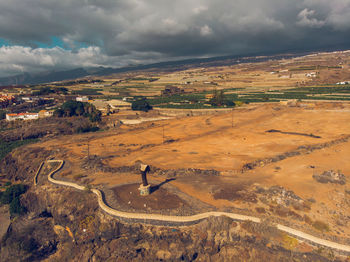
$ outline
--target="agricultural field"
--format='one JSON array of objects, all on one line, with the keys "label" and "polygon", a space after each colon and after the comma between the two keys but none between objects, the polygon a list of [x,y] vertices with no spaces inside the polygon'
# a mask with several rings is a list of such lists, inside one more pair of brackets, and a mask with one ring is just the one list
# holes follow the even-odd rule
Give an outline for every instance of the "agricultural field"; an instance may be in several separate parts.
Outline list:
[{"label": "agricultural field", "polygon": [[[3,92],[22,96],[26,95],[53,96],[57,100],[79,96],[87,96],[91,99],[125,99],[132,101],[140,97],[145,97],[153,107],[187,109],[201,109],[223,107],[231,107],[245,103],[254,103],[275,102],[295,100],[350,101],[350,84],[337,85],[341,82],[349,83],[350,78],[350,52],[337,52],[333,53],[321,53],[298,57],[292,57],[276,60],[266,58],[259,61],[251,62],[248,58],[245,62],[235,61],[222,61],[223,66],[213,65],[209,63],[204,63],[198,66],[189,66],[171,71],[158,68],[141,71],[133,71],[97,77],[88,77],[74,80],[27,86],[2,90]],[[226,102],[218,105],[210,102],[210,95],[218,91],[222,91]],[[177,87],[179,91],[165,95],[161,93],[169,86]]]},{"label": "agricultural field", "polygon": [[[350,85],[336,85],[337,82],[350,80],[350,71],[349,67],[350,57],[348,52],[339,52],[337,53],[323,53],[278,60],[268,60],[260,62],[235,63],[230,66],[217,66],[205,65],[198,67],[170,72],[155,71],[123,73],[101,78],[96,82],[92,82],[70,86],[69,88],[73,94],[96,96],[102,96],[108,98],[138,97],[142,96],[147,97],[152,105],[158,107],[193,109],[207,108],[212,106],[208,102],[206,95],[211,94],[217,90],[223,90],[226,100],[245,103],[258,102],[276,102],[293,99],[306,100],[349,100]],[[165,96],[160,95],[166,86],[178,86],[184,93]]]}]

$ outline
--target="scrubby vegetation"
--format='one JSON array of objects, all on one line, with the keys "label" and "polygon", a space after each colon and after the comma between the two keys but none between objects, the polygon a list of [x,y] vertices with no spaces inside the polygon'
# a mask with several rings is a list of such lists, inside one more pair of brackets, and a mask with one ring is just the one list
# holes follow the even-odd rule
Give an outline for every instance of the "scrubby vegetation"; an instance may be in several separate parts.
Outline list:
[{"label": "scrubby vegetation", "polygon": [[20,196],[27,191],[27,187],[25,185],[21,184],[17,184],[15,185],[9,185],[4,192],[0,192],[0,204],[9,204],[9,208],[11,216],[21,215],[22,214],[26,212],[26,208],[22,206],[20,200]]},{"label": "scrubby vegetation", "polygon": [[1,139],[0,140],[0,160],[2,159],[9,153],[14,149],[23,145],[36,142],[38,140],[36,139],[31,139],[12,141],[5,141]]},{"label": "scrubby vegetation", "polygon": [[329,228],[328,224],[325,223],[321,221],[317,220],[313,222],[312,226],[316,229],[320,231],[327,231],[325,232],[329,231]]}]

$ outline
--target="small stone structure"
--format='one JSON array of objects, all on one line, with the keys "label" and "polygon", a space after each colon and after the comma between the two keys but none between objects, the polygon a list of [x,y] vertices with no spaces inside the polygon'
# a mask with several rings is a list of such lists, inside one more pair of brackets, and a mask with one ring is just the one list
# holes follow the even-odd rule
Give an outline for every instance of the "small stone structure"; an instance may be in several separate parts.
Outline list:
[{"label": "small stone structure", "polygon": [[150,190],[151,185],[143,186],[143,184],[141,184],[139,188],[138,188],[140,192],[141,197],[142,196],[146,196],[150,194],[151,193]]},{"label": "small stone structure", "polygon": [[150,194],[151,192],[151,185],[149,184],[148,183],[146,175],[148,174],[146,173],[150,171],[150,167],[148,165],[142,164],[140,166],[140,170],[142,178],[142,183],[139,188],[140,194],[142,196],[146,196]]}]

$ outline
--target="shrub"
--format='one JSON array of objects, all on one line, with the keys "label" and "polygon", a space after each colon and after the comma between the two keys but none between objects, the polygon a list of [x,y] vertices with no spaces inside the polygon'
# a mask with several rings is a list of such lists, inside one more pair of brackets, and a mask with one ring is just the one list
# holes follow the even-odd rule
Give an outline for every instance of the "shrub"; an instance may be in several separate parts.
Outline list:
[{"label": "shrub", "polygon": [[78,133],[94,132],[98,131],[99,129],[99,127],[95,126],[88,126],[86,127],[78,127],[76,131]]},{"label": "shrub", "polygon": [[78,174],[73,176],[74,181],[77,181],[87,176],[82,174]]},{"label": "shrub", "polygon": [[224,103],[226,106],[234,107],[235,106],[235,102],[229,100],[225,100]]},{"label": "shrub", "polygon": [[26,209],[21,205],[19,197],[15,197],[11,202],[9,208],[9,209],[11,216],[18,215],[20,215],[26,212]]},{"label": "shrub", "polygon": [[283,244],[284,248],[289,249],[287,250],[295,249],[298,245],[299,244],[298,240],[293,237],[290,236],[286,234],[283,234]]},{"label": "shrub", "polygon": [[314,228],[320,231],[329,231],[329,227],[328,224],[325,223],[321,221],[317,220],[311,225],[314,227]]},{"label": "shrub", "polygon": [[25,185],[21,184],[17,184],[9,187],[5,190],[1,196],[0,202],[3,204],[10,204],[14,199],[19,197],[22,194],[26,192],[27,188]]},{"label": "shrub", "polygon": [[261,207],[256,207],[256,211],[259,213],[266,213],[266,212],[265,208]]},{"label": "shrub", "polygon": [[234,102],[237,107],[238,105],[238,107],[243,105],[243,102],[241,101],[236,101]]}]

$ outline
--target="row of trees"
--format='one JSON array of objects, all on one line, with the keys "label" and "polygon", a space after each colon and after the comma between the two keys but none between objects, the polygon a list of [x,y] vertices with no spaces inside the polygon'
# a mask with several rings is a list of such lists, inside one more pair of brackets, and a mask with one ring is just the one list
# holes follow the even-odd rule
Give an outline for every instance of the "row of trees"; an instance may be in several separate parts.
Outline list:
[{"label": "row of trees", "polygon": [[82,102],[70,100],[70,101],[65,102],[61,107],[61,108],[55,110],[54,115],[54,116],[61,117],[84,116],[89,118],[91,122],[100,122],[101,120],[101,111],[100,111],[93,105],[89,103]]},{"label": "row of trees", "polygon": [[45,86],[43,87],[42,87],[38,90],[33,91],[33,95],[39,96],[42,95],[47,95],[56,93],[57,94],[66,94],[68,93],[68,89],[64,87],[53,87]]}]

